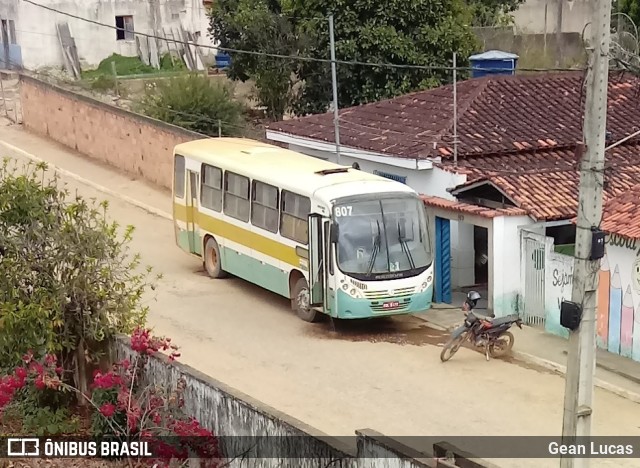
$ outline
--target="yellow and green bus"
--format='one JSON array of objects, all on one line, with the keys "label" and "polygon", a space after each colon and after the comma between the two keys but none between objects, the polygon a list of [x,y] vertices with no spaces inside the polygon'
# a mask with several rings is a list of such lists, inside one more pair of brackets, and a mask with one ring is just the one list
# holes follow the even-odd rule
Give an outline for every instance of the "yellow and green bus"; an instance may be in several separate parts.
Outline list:
[{"label": "yellow and green bus", "polygon": [[355,319],[414,313],[430,309],[433,290],[433,259],[429,228],[424,206],[417,193],[404,184],[348,167],[341,166],[262,142],[236,138],[211,138],[179,144],[174,150],[173,209],[176,243],[181,249],[202,259],[205,270],[212,278],[222,278],[231,274],[290,299],[293,308],[302,320],[314,322],[326,315],[342,319]]}]

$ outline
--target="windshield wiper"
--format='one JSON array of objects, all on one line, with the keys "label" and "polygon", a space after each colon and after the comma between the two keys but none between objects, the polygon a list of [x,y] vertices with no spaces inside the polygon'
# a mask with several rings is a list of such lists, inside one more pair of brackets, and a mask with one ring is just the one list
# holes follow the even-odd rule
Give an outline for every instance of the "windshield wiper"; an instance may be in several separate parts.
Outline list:
[{"label": "windshield wiper", "polygon": [[377,229],[377,233],[374,242],[373,250],[372,252],[370,261],[367,272],[367,276],[371,274],[374,266],[377,255],[380,249],[381,240],[381,236],[380,225],[378,220],[376,220]]},{"label": "windshield wiper", "polygon": [[409,248],[407,244],[405,239],[401,236],[400,222],[397,223],[398,233],[398,239],[401,245],[401,247],[403,251],[406,255],[409,261],[411,268],[411,269],[415,269],[415,265]]}]

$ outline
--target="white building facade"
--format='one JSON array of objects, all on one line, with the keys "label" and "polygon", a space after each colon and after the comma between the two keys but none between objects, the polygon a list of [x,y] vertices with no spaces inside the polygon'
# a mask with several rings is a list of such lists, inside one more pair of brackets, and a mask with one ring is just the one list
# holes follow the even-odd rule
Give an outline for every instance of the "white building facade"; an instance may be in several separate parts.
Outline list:
[{"label": "white building facade", "polygon": [[[521,286],[520,279],[520,233],[523,228],[533,225],[534,220],[522,212],[511,215],[495,212],[489,215],[459,212],[446,206],[430,206],[426,200],[432,228],[432,241],[437,262],[447,262],[450,276],[449,292],[473,286],[480,282],[487,282],[487,309],[497,317],[516,313],[519,306]],[[361,170],[405,183],[420,194],[439,198],[454,203],[458,200],[447,190],[467,182],[467,176],[439,168],[433,161],[422,159],[414,160],[366,151],[341,145],[339,164],[351,167],[355,162]],[[338,162],[335,144],[309,139],[267,129],[266,138],[284,144],[291,150],[333,162]],[[474,232],[477,228],[486,229],[487,276],[485,281],[478,280],[475,265]],[[446,222],[446,248],[438,245],[441,241],[440,226]],[[435,301],[452,302],[454,298],[445,293],[443,297],[436,297]],[[436,275],[438,281],[443,275]]]},{"label": "white building facade", "polygon": [[[214,46],[207,33],[209,22],[206,7],[201,0],[150,0],[146,1],[132,0],[72,0],[68,1],[52,0],[36,0],[39,6],[19,0],[0,0],[0,15],[4,53],[0,53],[4,68],[17,68],[36,69],[44,67],[58,67],[64,64],[63,54],[57,30],[57,23],[67,23],[76,46],[80,63],[87,67],[94,67],[107,57],[114,53],[126,56],[138,56],[135,32],[163,37],[163,27],[171,40],[171,31],[176,32],[180,28],[193,34],[200,45]],[[159,51],[167,52],[166,41],[157,40]],[[57,10],[95,23],[51,11]],[[202,49],[203,55],[213,51],[209,49]]]}]

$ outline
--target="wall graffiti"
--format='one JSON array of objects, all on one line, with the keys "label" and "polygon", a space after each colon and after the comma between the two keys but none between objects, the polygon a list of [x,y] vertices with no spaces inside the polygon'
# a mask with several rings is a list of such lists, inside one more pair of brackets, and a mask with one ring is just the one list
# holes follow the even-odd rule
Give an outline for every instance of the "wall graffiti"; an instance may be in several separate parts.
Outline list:
[{"label": "wall graffiti", "polygon": [[[596,325],[596,343],[599,348],[640,362],[640,240],[632,240],[610,234],[606,240],[606,253],[600,264],[597,298]],[[545,291],[546,330],[557,335],[568,336],[567,330],[559,324],[560,307],[563,300],[570,300],[572,291],[573,269],[573,257],[551,252],[549,252]]]},{"label": "wall graffiti", "polygon": [[608,235],[606,241],[606,256],[602,259],[599,274],[598,300],[597,307],[597,334],[596,338],[597,346],[610,352],[640,361],[640,241],[629,239],[616,235]]}]

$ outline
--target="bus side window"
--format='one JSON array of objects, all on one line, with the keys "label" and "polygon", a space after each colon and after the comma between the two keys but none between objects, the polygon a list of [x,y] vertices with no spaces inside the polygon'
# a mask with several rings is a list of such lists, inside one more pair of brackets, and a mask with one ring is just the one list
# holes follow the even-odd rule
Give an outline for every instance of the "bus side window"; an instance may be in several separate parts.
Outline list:
[{"label": "bus side window", "polygon": [[253,193],[251,221],[253,225],[274,233],[278,233],[279,215],[279,210],[278,205],[279,197],[278,188],[255,180],[253,182]]},{"label": "bus side window", "polygon": [[216,167],[210,166],[206,164],[202,164],[201,171],[202,175],[201,192],[201,205],[206,208],[219,212],[222,212],[222,170]]},{"label": "bus side window", "polygon": [[174,196],[178,198],[184,198],[185,194],[185,157],[176,154],[174,158]]},{"label": "bus side window", "polygon": [[281,235],[305,245],[308,245],[308,217],[310,213],[310,199],[285,190],[282,191],[281,212],[281,218],[280,231]]},{"label": "bus side window", "polygon": [[224,175],[225,181],[224,204],[224,213],[229,216],[245,222],[249,222],[250,204],[250,189],[249,178],[226,171]]}]

